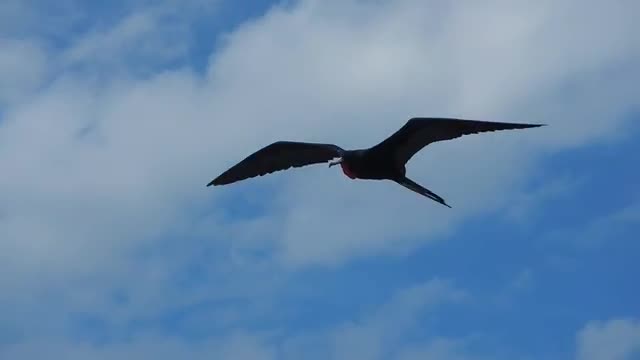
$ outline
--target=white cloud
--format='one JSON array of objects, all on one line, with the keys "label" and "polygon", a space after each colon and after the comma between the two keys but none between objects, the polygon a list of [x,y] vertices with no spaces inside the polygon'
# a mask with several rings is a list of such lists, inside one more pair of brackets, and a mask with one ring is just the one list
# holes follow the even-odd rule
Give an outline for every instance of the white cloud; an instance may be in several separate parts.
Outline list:
[{"label": "white cloud", "polygon": [[58,39],[66,34],[84,17],[78,6],[81,1],[75,0],[62,0],[58,1],[54,4],[38,0],[3,0],[0,4],[0,33],[5,37],[11,37],[15,39],[31,38],[35,35]]},{"label": "white cloud", "polygon": [[593,321],[587,324],[577,335],[577,360],[632,360],[640,358],[640,321],[629,318],[619,318],[606,321]]},{"label": "white cloud", "polygon": [[[415,333],[419,317],[432,313],[442,305],[459,303],[469,299],[469,295],[446,280],[435,279],[423,283],[419,283],[397,292],[386,302],[344,323],[318,331],[289,332],[283,333],[279,331],[249,333],[242,331],[232,331],[224,335],[207,337],[203,339],[188,339],[182,336],[159,335],[154,333],[135,334],[125,340],[117,340],[99,344],[77,340],[60,339],[19,343],[0,349],[0,355],[9,359],[17,358],[24,359],[39,358],[46,354],[72,359],[113,359],[120,358],[155,359],[186,358],[198,359],[213,358],[227,360],[263,360],[280,358],[291,359],[307,358],[350,359],[379,359],[394,358],[400,354],[409,359],[414,350],[409,351],[403,339],[408,334]],[[464,340],[438,338],[428,345],[430,353],[437,352],[441,359],[452,360],[464,359],[458,356],[466,351]],[[309,344],[323,346],[310,349]]]},{"label": "white cloud", "polygon": [[[555,178],[520,193],[512,198],[512,202],[508,205],[505,214],[507,219],[517,223],[523,228],[529,228],[536,226],[536,222],[531,220],[535,219],[539,216],[544,215],[546,209],[543,205],[555,202],[562,201],[565,196],[571,196],[575,191],[583,186],[586,179],[578,178],[574,175],[564,174],[557,174]],[[542,178],[544,175],[538,175],[537,178]]]},{"label": "white cloud", "polygon": [[398,354],[397,359],[402,360],[418,360],[422,359],[445,360],[469,360],[492,359],[493,357],[478,356],[470,352],[465,349],[467,345],[464,341],[459,340],[441,339],[435,339],[421,346],[413,347],[407,349]]},{"label": "white cloud", "polygon": [[218,1],[207,2],[200,0],[192,0],[179,2],[172,0],[165,0],[151,4],[136,4],[127,15],[108,26],[96,26],[78,38],[61,56],[64,66],[73,67],[89,68],[89,75],[101,71],[106,72],[108,77],[118,73],[133,73],[148,76],[154,73],[162,66],[184,60],[194,43],[190,41],[192,26],[190,22],[203,16],[214,14]]},{"label": "white cloud", "polygon": [[545,235],[545,241],[551,244],[564,244],[568,243],[572,245],[572,251],[578,251],[601,248],[605,243],[609,243],[613,241],[625,241],[628,237],[622,235],[631,233],[633,227],[640,222],[640,197],[634,197],[631,192],[628,204],[609,213],[605,213],[595,218],[594,220],[580,226],[566,227],[555,229]]},{"label": "white cloud", "polygon": [[[340,264],[355,255],[405,251],[451,230],[451,225],[462,217],[502,205],[525,177],[531,157],[528,152],[557,148],[565,137],[587,141],[600,139],[591,126],[617,128],[629,100],[624,91],[638,75],[631,71],[626,78],[598,79],[596,89],[588,79],[577,99],[587,100],[611,92],[620,95],[594,111],[558,101],[556,93],[545,97],[543,93],[559,89],[576,75],[606,74],[610,66],[638,56],[638,49],[626,35],[632,12],[618,7],[584,10],[583,19],[591,19],[595,12],[617,25],[609,29],[593,29],[579,21],[563,22],[569,8],[548,3],[538,6],[514,5],[499,12],[487,11],[468,2],[445,8],[428,3],[407,1],[380,4],[309,2],[274,11],[231,34],[211,64],[208,77],[204,80],[187,71],[171,71],[142,81],[120,76],[104,84],[78,75],[64,76],[30,101],[8,109],[1,132],[0,159],[6,174],[0,181],[2,191],[3,271],[36,279],[40,276],[85,276],[96,271],[112,271],[113,263],[125,268],[133,254],[173,227],[191,223],[189,212],[228,194],[263,184],[281,183],[278,210],[268,221],[281,259],[287,264]],[[432,146],[409,163],[410,176],[447,198],[455,209],[448,210],[390,183],[352,182],[321,166],[289,172],[225,188],[206,189],[201,185],[255,148],[280,138],[336,142],[347,147],[367,146],[383,139],[412,115],[449,115],[517,121],[541,121],[525,111],[538,108],[563,116],[543,119],[553,125],[547,129],[475,136]],[[553,25],[581,40],[608,30],[614,42],[554,42]],[[109,39],[112,44],[128,43],[120,25],[101,37],[81,37],[75,49],[88,49],[83,44]],[[210,233],[224,231],[225,225],[215,220]],[[130,47],[113,46],[114,57]],[[582,132],[564,129],[582,123]],[[581,53],[595,54],[576,64]],[[146,19],[133,13],[126,19]]]},{"label": "white cloud", "polygon": [[[375,308],[357,315],[333,327],[320,331],[308,333],[297,333],[282,344],[282,353],[286,358],[297,359],[302,357],[314,359],[381,359],[396,358],[408,350],[407,339],[417,339],[416,344],[430,341],[429,330],[420,327],[420,318],[434,314],[443,305],[460,304],[471,299],[471,295],[455,286],[449,280],[433,279],[398,291],[385,303]],[[436,339],[436,341],[447,341],[458,343],[453,339]],[[452,350],[465,351],[457,347]]]},{"label": "white cloud", "polygon": [[[347,147],[369,146],[389,135],[412,115],[444,115],[477,118],[551,123],[548,128],[470,137],[432,146],[409,162],[410,175],[447,199],[455,208],[451,212],[389,183],[350,182],[319,167],[277,177],[288,186],[284,196],[290,207],[281,244],[283,261],[293,264],[339,264],[356,255],[408,250],[417,237],[420,244],[443,234],[465,215],[499,208],[515,195],[537,155],[602,139],[626,124],[623,115],[634,105],[631,78],[638,78],[638,72],[630,67],[639,54],[638,46],[634,46],[629,11],[617,5],[604,8],[582,7],[581,13],[564,3],[549,2],[532,5],[514,4],[500,11],[466,1],[447,8],[425,2],[400,1],[392,3],[361,5],[367,17],[359,16],[347,5],[347,11],[337,12],[335,2],[304,2],[295,12],[275,11],[228,37],[229,45],[213,61],[209,79],[226,88],[226,99],[245,97],[254,101],[236,117],[237,121],[261,130],[250,133],[229,133],[241,144],[246,138],[252,146],[230,148],[221,171],[268,141],[282,138],[336,142]],[[597,16],[617,24],[605,35],[589,25]],[[597,38],[610,37],[610,41],[590,42],[592,31]],[[322,226],[309,226],[309,220],[322,218]],[[607,101],[594,101],[606,95]],[[267,120],[271,127],[261,129]],[[562,91],[570,85],[571,92]]]},{"label": "white cloud", "polygon": [[72,360],[90,359],[105,360],[129,358],[142,359],[171,359],[184,358],[201,360],[213,358],[223,360],[267,360],[276,359],[273,348],[264,342],[261,338],[243,333],[238,333],[208,341],[187,341],[170,337],[150,335],[137,337],[128,341],[114,344],[97,345],[78,342],[62,341],[20,344],[0,350],[0,355],[8,359],[37,359],[55,354],[56,357]]},{"label": "white cloud", "polygon": [[[169,21],[172,30],[155,32],[166,25],[161,15],[144,7],[128,13],[114,25],[78,35],[70,47],[60,50],[12,42],[0,72],[10,74],[20,92],[5,91],[0,97],[23,100],[4,109],[0,127],[0,280],[0,300],[21,316],[41,307],[33,294],[46,294],[60,312],[39,311],[48,319],[81,309],[101,313],[115,310],[119,322],[194,299],[239,294],[250,297],[273,290],[280,265],[337,265],[361,255],[403,253],[455,230],[454,224],[468,216],[498,209],[511,202],[539,156],[564,148],[601,141],[628,124],[624,116],[635,104],[634,89],[640,77],[636,64],[640,51],[633,35],[637,3],[619,1],[597,7],[571,1],[530,4],[462,1],[455,4],[402,0],[389,2],[305,1],[276,10],[229,33],[224,46],[212,55],[205,77],[182,68],[140,78],[123,60],[136,53],[149,61],[158,51],[172,59],[185,53],[175,36],[183,34],[181,25]],[[346,181],[339,171],[321,166],[297,170],[223,188],[204,188],[211,178],[262,145],[281,139],[335,142],[346,147],[365,147],[383,139],[414,115],[450,116],[552,124],[548,128],[468,137],[430,147],[409,163],[410,176],[447,199],[455,207],[450,210],[390,183]],[[227,221],[228,197],[247,202],[266,189],[270,198],[266,214],[255,219]],[[175,279],[194,263],[203,264],[207,276],[222,280],[179,292]],[[276,263],[253,265],[251,250],[275,249]],[[96,63],[117,64],[118,73],[96,78]],[[32,93],[46,73],[58,75],[50,85]],[[125,292],[127,305],[113,306],[113,293]],[[80,63],[87,65],[89,72],[66,71]],[[177,2],[167,2],[167,9],[181,8]],[[604,28],[593,26],[593,22],[613,24]],[[15,326],[29,326],[16,318]],[[179,21],[189,21],[190,11]],[[158,256],[157,247],[168,252]]]},{"label": "white cloud", "polygon": [[0,38],[0,78],[3,80],[0,83],[0,109],[11,103],[18,101],[24,96],[36,89],[44,79],[47,70],[46,61],[46,51],[42,49],[42,46],[36,42],[27,40],[22,40],[4,39]]},{"label": "white cloud", "polygon": [[432,310],[444,303],[459,302],[468,298],[468,294],[452,286],[449,282],[440,280],[432,280],[432,281],[417,285],[404,290],[395,295],[393,299],[363,321],[356,321],[344,324],[337,329],[331,337],[333,345],[333,358],[340,359],[373,359],[380,358],[402,345],[406,336],[418,323],[421,314],[426,310]]}]

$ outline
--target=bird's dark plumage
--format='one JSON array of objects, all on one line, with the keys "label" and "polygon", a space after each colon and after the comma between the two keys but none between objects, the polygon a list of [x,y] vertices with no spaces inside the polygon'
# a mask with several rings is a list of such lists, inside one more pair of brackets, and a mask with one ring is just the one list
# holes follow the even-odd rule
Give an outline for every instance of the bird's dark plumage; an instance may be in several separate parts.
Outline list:
[{"label": "bird's dark plumage", "polygon": [[341,158],[335,162],[331,162],[329,166],[340,164],[345,174],[352,179],[391,180],[413,191],[449,207],[451,207],[438,195],[407,178],[405,164],[418,152],[426,146],[434,142],[453,139],[466,135],[492,131],[530,128],[544,126],[543,124],[529,124],[498,122],[445,118],[432,118],[416,117],[409,120],[393,134],[376,145],[367,149],[347,150],[332,144],[285,141],[275,142],[255,152],[210,182],[207,186],[228,184],[249,178],[291,168],[330,161],[335,158]]},{"label": "bird's dark plumage", "polygon": [[344,150],[335,145],[327,144],[303,142],[283,141],[277,141],[255,152],[210,182],[207,186],[228,184],[242,180],[275,172],[288,169],[292,167],[299,167],[317,163],[326,162],[342,155]]},{"label": "bird's dark plumage", "polygon": [[400,129],[372,149],[383,149],[394,152],[398,162],[405,163],[414,155],[424,147],[435,142],[454,139],[465,135],[502,130],[520,129],[543,126],[538,124],[529,124],[496,122],[443,118],[412,118],[405,123]]}]

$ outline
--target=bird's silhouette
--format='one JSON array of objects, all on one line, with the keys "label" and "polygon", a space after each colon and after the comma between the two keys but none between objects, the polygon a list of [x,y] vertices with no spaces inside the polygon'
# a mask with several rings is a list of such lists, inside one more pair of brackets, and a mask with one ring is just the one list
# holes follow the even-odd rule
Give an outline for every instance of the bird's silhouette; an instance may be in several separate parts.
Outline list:
[{"label": "bird's silhouette", "polygon": [[247,157],[211,181],[207,186],[229,184],[246,179],[296,167],[325,162],[329,162],[329,167],[340,164],[344,174],[351,179],[382,180],[390,180],[450,208],[443,198],[408,178],[405,166],[412,156],[429,144],[439,141],[454,139],[464,135],[501,130],[522,129],[544,126],[546,124],[532,124],[497,122],[447,118],[415,117],[410,119],[396,132],[381,142],[367,149],[346,150],[334,144],[290,141],[278,141],[266,146]]}]

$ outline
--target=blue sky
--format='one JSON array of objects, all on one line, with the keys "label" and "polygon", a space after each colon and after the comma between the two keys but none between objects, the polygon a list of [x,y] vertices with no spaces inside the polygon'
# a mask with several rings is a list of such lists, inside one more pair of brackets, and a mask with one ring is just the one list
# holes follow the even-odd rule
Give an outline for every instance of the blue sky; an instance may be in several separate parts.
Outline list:
[{"label": "blue sky", "polygon": [[[68,0],[56,3],[9,0],[0,7],[0,183],[0,359],[28,359],[51,355],[61,359],[172,358],[259,359],[531,359],[640,360],[640,293],[637,288],[640,217],[640,172],[632,165],[640,162],[640,108],[635,89],[640,77],[640,47],[634,39],[636,4],[628,1],[543,1],[536,4],[462,1],[451,4],[438,1],[253,1],[241,6],[232,1],[172,0],[103,3]],[[412,116],[444,116],[550,124],[544,128],[464,137],[425,148],[407,167],[412,178],[447,199],[451,210],[390,183],[351,181],[335,168],[317,166],[275,174],[226,187],[206,188],[205,184],[247,154],[277,139],[334,142],[344,147],[366,147],[388,136]]]}]

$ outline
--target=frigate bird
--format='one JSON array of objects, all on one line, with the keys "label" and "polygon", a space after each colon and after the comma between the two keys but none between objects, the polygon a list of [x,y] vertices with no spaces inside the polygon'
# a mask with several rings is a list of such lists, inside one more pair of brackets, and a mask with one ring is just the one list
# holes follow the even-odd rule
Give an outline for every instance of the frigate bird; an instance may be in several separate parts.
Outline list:
[{"label": "frigate bird", "polygon": [[412,117],[401,128],[380,143],[365,149],[346,150],[334,144],[310,142],[286,141],[277,141],[266,146],[250,155],[211,181],[207,186],[228,184],[278,171],[320,163],[329,162],[329,167],[339,164],[344,174],[351,179],[374,180],[388,180],[393,181],[417,193],[448,207],[450,207],[443,198],[407,177],[405,165],[416,153],[429,144],[439,141],[454,139],[466,135],[493,131],[530,128],[543,126],[547,124],[508,123],[436,117]]}]

